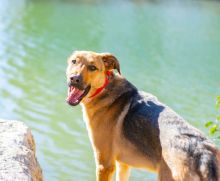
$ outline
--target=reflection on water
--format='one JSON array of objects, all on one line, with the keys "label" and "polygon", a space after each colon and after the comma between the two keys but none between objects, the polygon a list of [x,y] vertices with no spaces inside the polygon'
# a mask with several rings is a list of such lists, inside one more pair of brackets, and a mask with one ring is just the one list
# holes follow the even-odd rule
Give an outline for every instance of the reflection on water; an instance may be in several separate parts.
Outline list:
[{"label": "reflection on water", "polygon": [[[177,1],[173,2],[147,1],[96,1],[56,1],[16,0],[10,1],[2,0],[0,5],[0,96],[1,118],[22,120],[32,128],[37,144],[37,154],[44,171],[45,180],[60,180],[64,181],[75,180],[95,180],[95,169],[93,155],[81,113],[80,107],[71,108],[65,103],[66,89],[65,74],[66,58],[73,50],[84,49],[102,52],[107,51],[114,53],[120,59],[123,74],[140,89],[153,93],[187,119],[194,125],[204,130],[203,125],[204,121],[214,118],[215,112],[213,108],[215,97],[220,94],[219,72],[220,62],[220,10],[220,3],[216,1]],[[155,174],[134,170],[132,174],[132,180],[156,180]]]}]

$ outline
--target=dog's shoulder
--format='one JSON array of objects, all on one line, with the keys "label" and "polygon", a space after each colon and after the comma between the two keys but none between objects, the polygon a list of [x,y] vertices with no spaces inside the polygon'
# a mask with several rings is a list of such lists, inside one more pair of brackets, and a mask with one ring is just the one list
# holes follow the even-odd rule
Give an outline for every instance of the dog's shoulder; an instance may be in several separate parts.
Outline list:
[{"label": "dog's shoulder", "polygon": [[166,107],[166,105],[165,105],[160,102],[159,101],[157,97],[149,93],[142,91],[137,91],[133,96],[131,99],[130,108],[128,113],[127,118],[134,119],[138,118],[139,119],[144,119],[150,123],[156,123],[158,120],[160,114]]},{"label": "dog's shoulder", "polygon": [[130,100],[130,106],[128,111],[124,118],[122,130],[123,134],[125,137],[127,139],[136,146],[141,153],[148,156],[152,158],[152,160],[156,161],[160,159],[161,149],[159,142],[159,132],[158,119],[160,115],[160,114],[165,108],[165,106],[158,101],[157,97],[149,93],[141,91],[137,91],[136,94],[133,95]]}]

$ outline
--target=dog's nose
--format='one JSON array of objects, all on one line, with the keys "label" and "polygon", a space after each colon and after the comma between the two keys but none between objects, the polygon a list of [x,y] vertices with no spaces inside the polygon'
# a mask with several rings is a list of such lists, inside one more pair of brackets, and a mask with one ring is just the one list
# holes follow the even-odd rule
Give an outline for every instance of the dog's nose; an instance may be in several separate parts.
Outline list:
[{"label": "dog's nose", "polygon": [[77,84],[81,83],[82,79],[81,75],[71,75],[70,77],[70,81],[73,83]]}]

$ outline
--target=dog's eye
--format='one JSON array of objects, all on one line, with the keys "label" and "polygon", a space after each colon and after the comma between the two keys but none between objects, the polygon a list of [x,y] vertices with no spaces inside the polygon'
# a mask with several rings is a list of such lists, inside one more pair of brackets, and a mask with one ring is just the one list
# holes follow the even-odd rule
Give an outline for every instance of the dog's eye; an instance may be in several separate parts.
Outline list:
[{"label": "dog's eye", "polygon": [[71,61],[73,62],[71,63],[76,64],[76,60],[75,59]]},{"label": "dog's eye", "polygon": [[88,68],[88,70],[93,71],[97,70],[97,68],[93,65],[89,65]]}]

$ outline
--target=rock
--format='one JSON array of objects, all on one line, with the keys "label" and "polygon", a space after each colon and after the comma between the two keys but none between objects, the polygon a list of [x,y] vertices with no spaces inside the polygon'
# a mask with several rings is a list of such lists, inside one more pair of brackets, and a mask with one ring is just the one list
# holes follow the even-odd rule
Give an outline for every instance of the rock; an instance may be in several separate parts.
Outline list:
[{"label": "rock", "polygon": [[35,151],[35,144],[34,139],[29,128],[23,123],[18,121],[9,121],[0,119],[0,181],[43,181],[42,171],[38,162],[36,158]]}]

